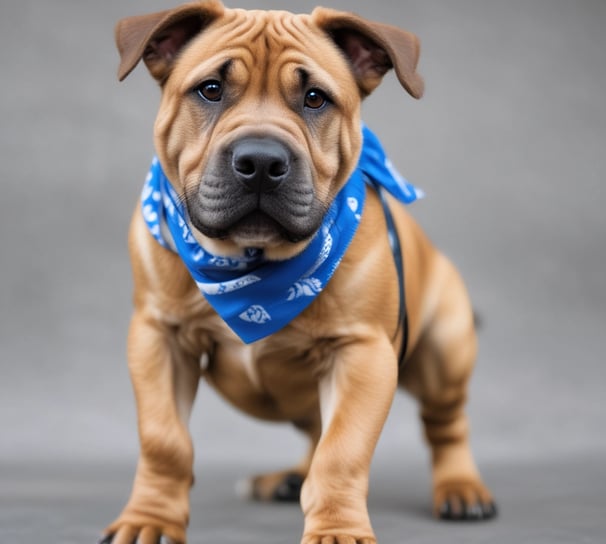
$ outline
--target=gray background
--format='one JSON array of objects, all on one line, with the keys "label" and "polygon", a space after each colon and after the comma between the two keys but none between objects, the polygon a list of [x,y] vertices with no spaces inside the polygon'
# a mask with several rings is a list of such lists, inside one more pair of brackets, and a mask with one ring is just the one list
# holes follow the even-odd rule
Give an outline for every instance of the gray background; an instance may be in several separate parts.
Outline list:
[{"label": "gray background", "polygon": [[[429,476],[414,404],[402,395],[397,399],[374,461],[370,504],[375,526],[382,542],[603,542],[606,534],[605,409],[606,226],[604,176],[606,166],[606,3],[600,0],[416,1],[371,2],[334,0],[325,3],[415,31],[422,39],[421,71],[426,81],[427,94],[419,103],[404,94],[391,74],[364,106],[366,122],[379,133],[393,161],[407,178],[426,190],[428,198],[410,209],[433,239],[460,267],[483,321],[480,357],[469,404],[476,457],[501,504],[501,520],[472,528],[439,524],[428,518]],[[129,218],[153,153],[151,130],[160,93],[142,66],[121,85],[116,81],[117,56],[113,43],[113,24],[121,17],[171,7],[166,1],[0,0],[0,184],[0,542],[93,542],[102,527],[116,515],[127,497],[137,450],[135,413],[124,357],[131,285],[125,239]],[[297,507],[269,507],[241,502],[233,495],[233,482],[249,473],[290,464],[303,452],[303,442],[287,427],[258,423],[235,412],[202,386],[191,425],[197,450],[198,484],[193,492],[192,542],[295,542],[302,525]],[[310,11],[314,2],[235,0],[229,5]]]}]

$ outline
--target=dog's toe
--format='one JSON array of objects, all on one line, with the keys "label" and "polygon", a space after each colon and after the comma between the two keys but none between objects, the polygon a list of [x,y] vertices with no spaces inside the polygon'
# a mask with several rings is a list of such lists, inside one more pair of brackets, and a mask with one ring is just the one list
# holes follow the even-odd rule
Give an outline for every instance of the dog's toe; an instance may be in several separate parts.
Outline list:
[{"label": "dog's toe", "polygon": [[491,519],[497,517],[498,513],[497,507],[494,502],[491,501],[487,503],[482,503],[481,508],[482,506],[482,519]]},{"label": "dog's toe", "polygon": [[144,529],[137,535],[132,531],[125,531],[104,535],[98,542],[98,544],[177,544],[176,541],[164,535],[158,535],[157,531],[153,533]]},{"label": "dog's toe", "polygon": [[495,503],[475,503],[471,505],[462,504],[459,500],[447,500],[441,505],[437,514],[441,520],[454,521],[480,521],[492,519],[497,516],[497,509]]},{"label": "dog's toe", "polygon": [[377,544],[375,537],[366,537],[358,538],[348,535],[340,535],[336,536],[324,535],[312,536],[314,535],[305,535],[301,543],[302,544]]},{"label": "dog's toe", "polygon": [[464,511],[465,513],[465,519],[470,520],[479,520],[483,519],[484,515],[481,503],[477,503],[466,506]]}]

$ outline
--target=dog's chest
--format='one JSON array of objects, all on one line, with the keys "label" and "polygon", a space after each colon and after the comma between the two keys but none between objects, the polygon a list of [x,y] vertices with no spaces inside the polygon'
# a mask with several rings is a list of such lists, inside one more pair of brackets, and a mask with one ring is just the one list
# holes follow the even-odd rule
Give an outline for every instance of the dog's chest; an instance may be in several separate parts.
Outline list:
[{"label": "dog's chest", "polygon": [[306,352],[286,348],[269,339],[250,345],[231,343],[218,344],[205,374],[206,380],[228,400],[238,408],[256,417],[272,420],[297,420],[309,418],[311,412],[318,410],[318,389],[317,380],[318,364],[315,357]]}]

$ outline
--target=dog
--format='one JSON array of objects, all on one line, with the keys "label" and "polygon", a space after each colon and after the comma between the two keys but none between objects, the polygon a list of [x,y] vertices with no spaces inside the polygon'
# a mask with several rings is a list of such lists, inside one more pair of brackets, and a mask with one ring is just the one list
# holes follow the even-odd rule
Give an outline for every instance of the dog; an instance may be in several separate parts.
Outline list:
[{"label": "dog", "polygon": [[[120,55],[120,81],[142,60],[163,91],[154,129],[156,157],[131,223],[128,241],[134,277],[134,311],[128,335],[128,362],[137,405],[140,454],[131,496],[120,516],[104,530],[103,544],[186,542],[193,457],[188,420],[201,376],[238,409],[265,420],[290,422],[310,439],[309,453],[294,468],[251,478],[249,496],[261,500],[299,500],[305,518],[302,544],[376,543],[367,508],[369,464],[397,388],[404,388],[416,398],[431,453],[434,515],[446,519],[490,519],[497,513],[493,498],[480,476],[470,450],[464,403],[477,349],[473,314],[466,290],[457,270],[431,243],[398,200],[413,188],[398,178],[371,132],[361,122],[360,105],[392,68],[401,86],[414,98],[422,97],[424,83],[417,71],[420,44],[415,34],[348,13],[318,7],[310,14],[228,9],[216,0],[206,0],[151,14],[126,18],[117,23],[116,40]],[[390,182],[376,182],[384,173]]]}]

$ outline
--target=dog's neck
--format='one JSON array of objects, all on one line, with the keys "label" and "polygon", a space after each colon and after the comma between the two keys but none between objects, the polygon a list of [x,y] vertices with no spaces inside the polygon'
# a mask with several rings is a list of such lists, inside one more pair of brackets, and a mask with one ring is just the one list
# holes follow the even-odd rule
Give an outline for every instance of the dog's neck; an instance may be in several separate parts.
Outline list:
[{"label": "dog's neck", "polygon": [[404,203],[410,203],[423,196],[422,192],[402,178],[393,167],[377,138],[367,127],[363,127],[363,147],[357,168],[333,202],[324,218],[322,226],[306,248],[296,257],[283,261],[267,261],[261,250],[252,247],[236,258],[213,255],[200,246],[192,234],[185,209],[157,159],[153,161],[142,194],[142,206],[143,216],[151,234],[162,246],[179,254],[205,298],[236,334],[247,344],[270,335],[284,327],[307,307],[324,288],[333,275],[356,232],[363,210],[367,183],[384,188]]}]

